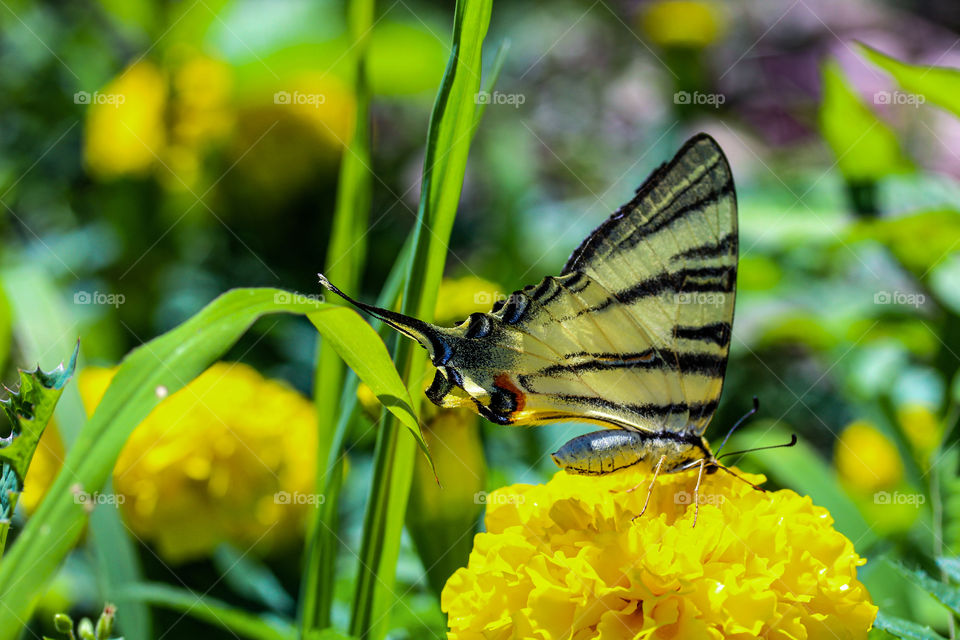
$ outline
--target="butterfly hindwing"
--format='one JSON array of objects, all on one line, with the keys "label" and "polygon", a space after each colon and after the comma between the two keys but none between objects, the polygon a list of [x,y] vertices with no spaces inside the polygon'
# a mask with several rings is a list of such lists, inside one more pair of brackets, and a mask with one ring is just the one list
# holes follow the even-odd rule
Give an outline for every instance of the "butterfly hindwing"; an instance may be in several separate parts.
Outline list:
[{"label": "butterfly hindwing", "polygon": [[498,424],[534,424],[562,420],[593,421],[605,426],[641,431],[691,431],[701,433],[712,416],[720,396],[729,347],[737,263],[737,215],[732,176],[722,151],[710,137],[702,134],[689,141],[671,162],[654,172],[631,201],[595,230],[574,252],[560,276],[550,277],[513,294],[488,313],[476,313],[456,327],[444,328],[356,302],[425,346],[438,373],[426,395],[440,406],[469,406]]}]

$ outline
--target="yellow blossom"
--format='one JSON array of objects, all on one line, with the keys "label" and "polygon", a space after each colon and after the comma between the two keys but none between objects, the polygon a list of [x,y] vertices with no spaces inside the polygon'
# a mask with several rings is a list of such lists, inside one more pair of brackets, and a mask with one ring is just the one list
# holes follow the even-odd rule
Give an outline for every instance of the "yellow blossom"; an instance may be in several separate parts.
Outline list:
[{"label": "yellow blossom", "polygon": [[834,454],[837,471],[843,483],[861,493],[867,494],[897,486],[903,478],[903,464],[896,446],[881,432],[869,422],[860,420],[852,423],[843,431],[838,440]]},{"label": "yellow blossom", "polygon": [[[692,528],[695,472],[660,475],[645,514],[634,520],[645,500],[648,472],[633,468],[603,477],[573,476],[560,471],[544,485],[516,485],[497,490],[487,498],[486,533],[477,534],[468,566],[453,575],[442,592],[441,607],[449,615],[450,640],[527,638],[584,640],[590,638],[769,638],[823,640],[865,638],[877,611],[857,577],[856,568],[864,563],[849,540],[833,529],[830,513],[790,490],[762,493],[722,472],[702,478],[698,524]],[[641,482],[639,491],[627,491]],[[763,476],[746,476],[762,482]]]},{"label": "yellow blossom", "polygon": [[65,454],[64,445],[57,429],[55,421],[51,420],[42,435],[25,477],[23,491],[18,498],[18,502],[28,513],[32,513],[36,508],[61,467]]},{"label": "yellow blossom", "polygon": [[[163,400],[136,429],[127,442],[114,469],[114,490],[125,497],[124,515],[132,530],[140,537],[156,545],[163,556],[172,561],[181,561],[207,554],[223,541],[264,552],[299,538],[315,474],[316,424],[313,406],[307,399],[281,382],[265,379],[251,367],[237,363],[217,363],[181,390]],[[88,414],[93,412],[114,374],[114,369],[88,368],[81,372],[78,383]]]},{"label": "yellow blossom", "polygon": [[466,276],[458,279],[444,279],[440,288],[435,313],[435,321],[440,324],[449,324],[465,320],[472,312],[489,312],[494,302],[502,298],[501,287],[487,280],[473,276]]},{"label": "yellow blossom", "polygon": [[922,404],[909,404],[897,410],[897,416],[903,432],[913,447],[919,461],[926,466],[932,453],[938,446],[942,437],[940,421],[930,408]]},{"label": "yellow blossom", "polygon": [[140,61],[129,67],[100,91],[89,94],[84,153],[86,164],[93,174],[106,178],[113,178],[126,174],[143,174],[153,167],[157,157],[161,155],[166,144],[165,113],[167,98],[167,84],[163,73],[149,61]]},{"label": "yellow blossom", "polygon": [[659,0],[648,5],[642,16],[641,23],[644,30],[656,44],[663,46],[694,47],[704,47],[716,41],[723,31],[724,26],[719,6],[711,2],[684,0]]}]

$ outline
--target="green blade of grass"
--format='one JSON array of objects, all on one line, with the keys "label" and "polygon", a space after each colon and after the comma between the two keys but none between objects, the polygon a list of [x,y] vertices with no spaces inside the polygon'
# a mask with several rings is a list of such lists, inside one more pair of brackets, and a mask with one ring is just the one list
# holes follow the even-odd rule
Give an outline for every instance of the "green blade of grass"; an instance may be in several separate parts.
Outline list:
[{"label": "green blade of grass", "polygon": [[[366,58],[375,9],[374,0],[352,0],[348,5],[348,21],[354,70],[354,89],[356,105],[353,136],[344,150],[340,169],[336,205],[324,272],[347,291],[357,291],[366,251],[366,236],[371,194],[369,131],[369,97],[366,69]],[[321,554],[335,553],[336,546],[316,540],[317,536],[333,537],[338,527],[336,519],[338,501],[333,494],[339,491],[331,482],[339,472],[329,466],[328,460],[337,460],[331,453],[339,453],[338,436],[338,413],[342,408],[339,397],[344,387],[344,368],[334,349],[322,340],[318,344],[314,384],[314,398],[318,425],[318,442],[315,493],[326,496],[330,504],[318,505],[314,508],[307,541],[299,611],[300,629],[303,634],[329,626],[333,591],[333,559]]]},{"label": "green blade of grass", "polygon": [[76,484],[89,493],[103,487],[129,435],[160,401],[159,387],[173,394],[217,360],[260,316],[276,313],[306,314],[343,357],[405,427],[414,433],[413,442],[423,442],[409,396],[379,335],[351,309],[330,305],[275,289],[240,289],[226,292],[181,325],[132,351],[123,361],[95,412],[84,426],[47,495],[0,566],[0,639],[16,638],[21,621],[28,618],[39,593],[82,532],[86,518],[85,509],[74,501],[71,487]]},{"label": "green blade of grass", "polygon": [[264,617],[238,610],[219,600],[161,583],[138,583],[125,588],[120,592],[124,599],[143,602],[173,610],[227,630],[236,635],[254,640],[291,640],[297,636],[296,631],[292,624],[276,617],[272,617],[272,622],[267,622]]},{"label": "green blade of grass", "polygon": [[[447,247],[460,195],[470,143],[475,126],[476,99],[480,83],[483,42],[489,22],[492,0],[463,0],[456,3],[451,56],[432,112],[425,155],[418,224],[414,230],[412,263],[404,292],[402,312],[428,320],[432,319],[443,271]],[[370,499],[365,513],[357,584],[352,606],[350,634],[372,640],[381,640],[388,630],[390,609],[397,603],[393,590],[400,540],[413,470],[415,443],[404,436],[393,420],[387,419],[379,432],[374,455],[374,476]],[[405,340],[399,343],[395,353],[395,360],[409,388],[419,395],[426,362],[424,353]]]}]

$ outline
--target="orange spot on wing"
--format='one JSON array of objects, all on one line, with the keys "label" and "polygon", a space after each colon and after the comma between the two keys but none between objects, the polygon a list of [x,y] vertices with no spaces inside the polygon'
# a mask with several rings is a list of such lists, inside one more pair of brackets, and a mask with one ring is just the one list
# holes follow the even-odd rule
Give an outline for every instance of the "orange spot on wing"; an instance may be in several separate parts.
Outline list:
[{"label": "orange spot on wing", "polygon": [[496,376],[494,381],[497,386],[510,392],[514,397],[516,404],[516,408],[510,415],[514,415],[522,411],[525,405],[525,395],[511,380],[507,374],[503,373]]}]

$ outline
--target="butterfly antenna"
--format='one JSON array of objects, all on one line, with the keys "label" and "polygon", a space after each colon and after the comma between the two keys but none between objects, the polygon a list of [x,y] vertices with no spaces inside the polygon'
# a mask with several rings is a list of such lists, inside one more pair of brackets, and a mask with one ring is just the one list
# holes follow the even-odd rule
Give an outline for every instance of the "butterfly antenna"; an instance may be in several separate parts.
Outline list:
[{"label": "butterfly antenna", "polygon": [[759,447],[743,450],[730,452],[714,458],[718,460],[723,457],[754,452],[764,450],[793,447],[797,444],[798,439],[796,434],[792,434],[791,441],[787,443]]},{"label": "butterfly antenna", "polygon": [[715,455],[715,460],[720,458],[717,456],[727,443],[732,434],[748,419],[758,412],[759,408],[759,401],[757,396],[753,396],[753,408],[745,414],[734,424],[725,437]]},{"label": "butterfly antenna", "polygon": [[714,467],[722,470],[738,479],[752,487],[754,489],[763,492],[767,492],[767,490],[754,483],[751,482],[742,476],[725,466],[715,461],[713,463]]}]

